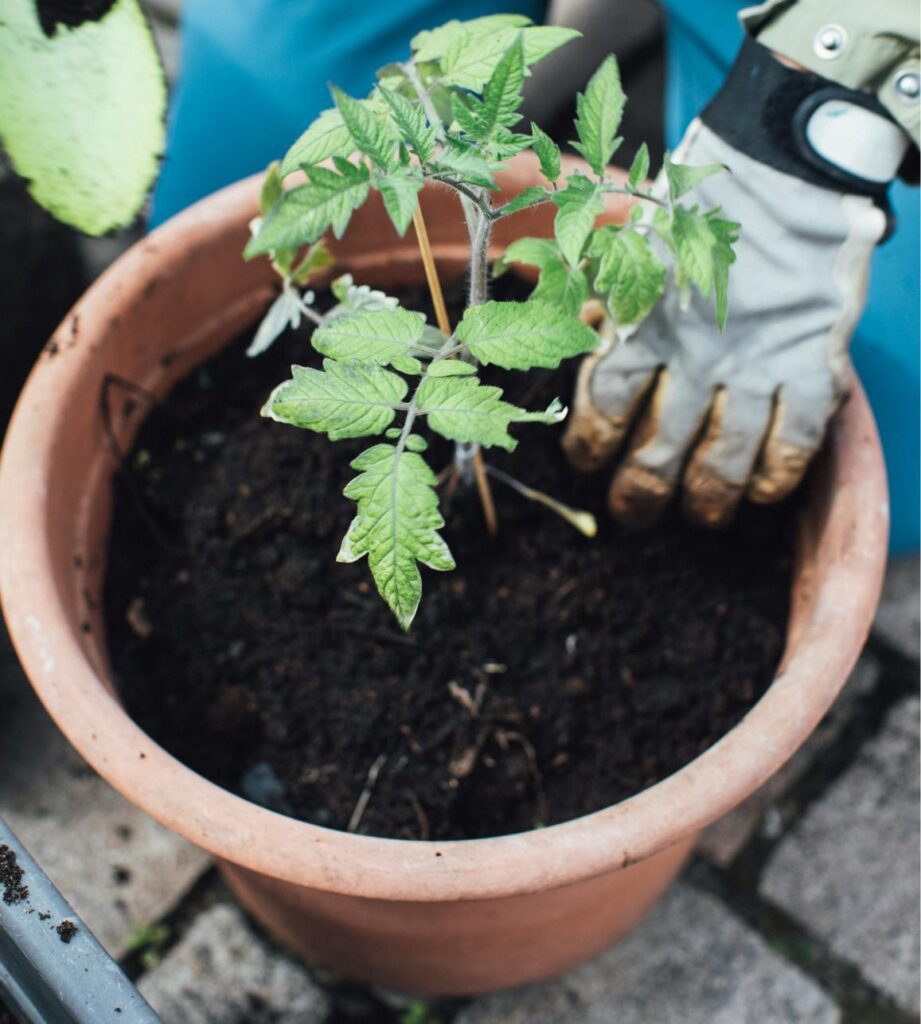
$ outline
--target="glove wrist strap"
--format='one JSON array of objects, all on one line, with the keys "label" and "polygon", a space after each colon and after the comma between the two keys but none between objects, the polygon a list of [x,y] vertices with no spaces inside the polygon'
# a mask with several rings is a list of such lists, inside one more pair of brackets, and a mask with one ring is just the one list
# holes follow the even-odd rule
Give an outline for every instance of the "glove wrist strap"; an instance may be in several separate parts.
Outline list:
[{"label": "glove wrist strap", "polygon": [[885,208],[887,187],[896,174],[908,146],[908,139],[875,96],[843,87],[809,71],[789,67],[777,60],[768,49],[747,36],[722,88],[702,113],[701,121],[734,148],[778,170],[824,188],[871,197]]}]

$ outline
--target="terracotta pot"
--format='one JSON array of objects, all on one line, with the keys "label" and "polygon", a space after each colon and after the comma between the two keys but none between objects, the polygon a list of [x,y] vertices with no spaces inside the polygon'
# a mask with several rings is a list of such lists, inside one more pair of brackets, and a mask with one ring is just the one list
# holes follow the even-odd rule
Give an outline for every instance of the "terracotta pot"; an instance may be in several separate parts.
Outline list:
[{"label": "terracotta pot", "polygon": [[[590,957],[632,928],[674,879],[700,831],[754,791],[803,743],[840,691],[868,633],[881,584],[887,541],[887,494],[881,452],[870,412],[859,384],[833,428],[802,522],[793,612],[784,664],[770,690],[735,729],[684,769],[624,803],[555,827],[492,839],[452,842],[397,841],[352,835],[294,821],[248,802],[204,780],[167,754],[133,723],[120,705],[108,660],[100,604],[110,510],[113,444],[126,451],[139,424],[116,380],[126,380],[158,396],[254,321],[272,296],[272,276],[264,261],[248,264],[239,257],[257,206],[257,181],[248,180],[210,197],[134,246],[92,287],[58,330],[23,391],[5,443],[0,474],[0,589],[13,642],[40,698],[73,745],[116,789],[159,821],[217,857],[227,880],[249,910],[296,953],[360,979],[424,993],[476,993],[551,975]],[[335,245],[341,269],[383,288],[423,279],[412,234],[400,241],[373,200],[354,219],[345,239]],[[463,270],[465,228],[454,196],[433,187],[423,197],[429,232],[445,278]],[[510,217],[502,229],[516,235],[548,231],[547,211]],[[518,159],[509,173],[519,187],[535,177],[532,163]],[[99,402],[105,390],[112,399],[112,436],[107,436]]]}]

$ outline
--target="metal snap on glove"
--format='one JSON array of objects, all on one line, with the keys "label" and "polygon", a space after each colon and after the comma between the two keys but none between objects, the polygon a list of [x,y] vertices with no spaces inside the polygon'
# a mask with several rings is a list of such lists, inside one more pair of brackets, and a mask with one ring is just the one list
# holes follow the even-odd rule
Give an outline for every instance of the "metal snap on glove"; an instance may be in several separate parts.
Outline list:
[{"label": "metal snap on glove", "polygon": [[[847,170],[834,166],[808,142],[819,134],[807,115],[833,101],[847,106],[848,97],[814,97],[828,81],[783,67],[753,42],[742,67],[737,66],[712,116],[692,123],[675,158],[688,165],[723,163],[730,172],[706,179],[694,192],[702,209],[719,206],[722,215],[742,225],[729,285],[729,318],[723,334],[717,329],[711,304],[695,293],[685,297],[670,279],[663,299],[639,326],[602,326],[603,347],[583,362],[565,448],[575,466],[591,471],[621,453],[609,492],[609,506],[618,519],[637,524],[651,522],[679,489],[690,517],[717,526],[730,520],[743,496],[757,502],[778,501],[793,492],[822,441],[829,420],[845,395],[850,367],[847,345],[864,304],[870,255],[887,228],[884,191],[904,154],[908,137],[881,112],[866,111],[875,140],[871,173],[865,181],[859,149],[834,137],[836,118],[821,122],[826,153],[847,152]],[[791,143],[773,160],[776,133],[802,142],[802,160]],[[758,109],[774,109],[775,123],[749,129],[743,120],[758,121]],[[880,139],[889,146],[891,166],[879,174]],[[751,79],[750,66],[766,67],[765,56],[777,69]],[[758,84],[775,102],[762,104]],[[742,95],[748,100],[743,115],[736,101]],[[659,180],[654,191],[665,196],[665,182]]]}]

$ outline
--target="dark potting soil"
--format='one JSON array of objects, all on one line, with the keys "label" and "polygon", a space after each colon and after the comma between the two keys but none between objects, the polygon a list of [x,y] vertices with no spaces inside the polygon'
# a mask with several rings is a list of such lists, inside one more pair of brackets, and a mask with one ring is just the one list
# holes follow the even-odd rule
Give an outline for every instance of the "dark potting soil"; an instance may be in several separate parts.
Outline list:
[{"label": "dark potting soil", "polygon": [[0,844],[0,886],[3,902],[8,905],[16,904],[27,898],[29,894],[28,886],[23,882],[24,870],[19,866],[15,852],[5,844]]},{"label": "dark potting soil", "polygon": [[[690,526],[675,512],[648,532],[630,532],[614,524],[604,512],[605,477],[574,475],[559,447],[561,428],[523,427],[515,456],[489,451],[488,460],[533,486],[599,516],[599,537],[589,541],[552,513],[494,482],[502,530],[495,540],[487,536],[475,493],[456,494],[443,531],[460,567],[451,574],[424,572],[424,596],[413,629],[404,635],[374,590],[366,564],[337,565],[335,557],[354,508],[340,492],[353,474],[348,461],[374,441],[338,442],[263,419],[257,410],[293,362],[315,362],[304,333],[283,337],[266,356],[247,361],[244,337],[185,381],[147,419],[117,481],[105,600],[112,658],[128,711],[151,736],[190,767],[233,791],[307,821],[345,830],[364,802],[358,831],[386,837],[441,839],[492,836],[564,821],[627,798],[681,768],[735,725],[768,687],[781,655],[789,606],[794,508],[745,508],[733,528],[719,534]],[[531,409],[570,395],[575,366],[557,372],[491,375]],[[450,449],[433,444],[428,453],[436,471],[449,462]],[[126,394],[124,413],[138,415],[137,396]],[[414,294],[405,304],[424,310],[426,302]]]}]

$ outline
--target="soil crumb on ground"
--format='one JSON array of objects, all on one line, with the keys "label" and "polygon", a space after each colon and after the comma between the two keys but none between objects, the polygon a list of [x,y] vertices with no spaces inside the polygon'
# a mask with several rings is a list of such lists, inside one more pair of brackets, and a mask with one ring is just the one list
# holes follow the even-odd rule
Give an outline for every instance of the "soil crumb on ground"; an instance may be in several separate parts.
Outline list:
[{"label": "soil crumb on ground", "polygon": [[29,894],[28,886],[23,883],[24,871],[18,864],[15,852],[8,846],[0,843],[0,885],[3,889],[3,902],[8,905],[13,905],[26,899]]}]

